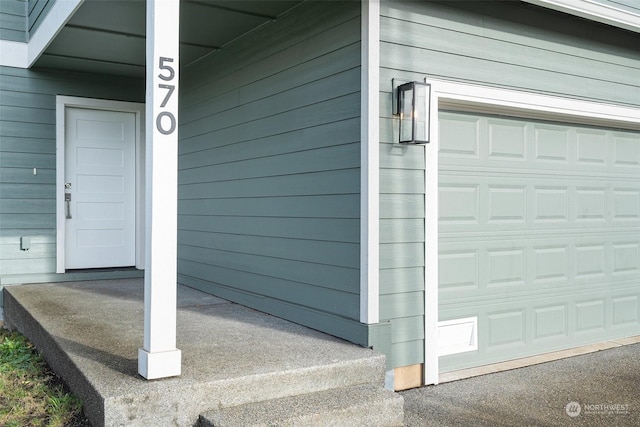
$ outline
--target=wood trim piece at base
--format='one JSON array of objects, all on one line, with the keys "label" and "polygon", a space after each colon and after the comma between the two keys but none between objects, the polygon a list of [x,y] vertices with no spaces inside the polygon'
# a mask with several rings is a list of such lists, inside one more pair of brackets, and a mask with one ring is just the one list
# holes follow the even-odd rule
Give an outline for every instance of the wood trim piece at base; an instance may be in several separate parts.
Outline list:
[{"label": "wood trim piece at base", "polygon": [[400,391],[420,387],[424,385],[423,378],[423,374],[424,364],[415,364],[402,367],[394,368],[394,391]]}]

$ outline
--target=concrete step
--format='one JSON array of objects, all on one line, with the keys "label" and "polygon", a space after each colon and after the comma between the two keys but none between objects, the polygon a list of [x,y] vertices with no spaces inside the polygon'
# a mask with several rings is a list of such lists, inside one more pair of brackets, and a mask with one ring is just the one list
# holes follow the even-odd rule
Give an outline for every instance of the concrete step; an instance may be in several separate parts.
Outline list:
[{"label": "concrete step", "polygon": [[178,346],[183,356],[182,374],[178,377],[148,381],[137,375],[137,349],[142,345],[143,317],[143,287],[140,279],[4,287],[6,325],[25,334],[43,354],[51,366],[83,401],[84,411],[94,427],[168,425],[193,426],[204,411],[337,389],[343,389],[362,384],[383,389],[385,364],[383,355],[283,320],[183,287],[178,288]]},{"label": "concrete step", "polygon": [[247,404],[209,411],[200,416],[200,427],[250,427],[285,426],[308,427],[342,426],[347,427],[403,426],[403,398],[397,394],[372,385],[354,386]]}]

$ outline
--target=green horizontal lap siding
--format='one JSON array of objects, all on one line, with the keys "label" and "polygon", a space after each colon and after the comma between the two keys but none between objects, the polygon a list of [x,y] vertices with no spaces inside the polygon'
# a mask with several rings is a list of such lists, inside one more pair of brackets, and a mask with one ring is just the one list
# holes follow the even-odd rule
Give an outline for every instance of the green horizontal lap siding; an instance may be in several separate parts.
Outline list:
[{"label": "green horizontal lap siding", "polygon": [[426,77],[461,81],[630,105],[640,105],[640,35],[518,2],[413,2],[383,1],[381,5],[380,52],[380,265],[381,319],[391,321],[393,336],[392,355],[394,367],[424,362],[424,320],[423,316],[424,284],[424,148],[417,146],[401,146],[396,143],[398,136],[397,121],[392,118],[391,82],[393,78],[422,81]]},{"label": "green horizontal lap siding", "polygon": [[640,35],[518,2],[419,2],[384,2],[382,6],[381,29],[381,91],[389,92],[391,77],[422,80],[426,76],[476,82],[486,84],[630,105],[640,105]]},{"label": "green horizontal lap siding", "polygon": [[35,32],[45,19],[47,14],[54,5],[57,0],[28,0],[28,31],[29,37],[32,37]]},{"label": "green horizontal lap siding", "polygon": [[[56,95],[61,95],[140,102],[144,100],[143,80],[124,79],[110,76],[1,67],[0,72],[0,273],[0,277],[27,275],[55,273],[56,265],[56,217],[55,190],[56,168],[56,125],[55,121]],[[31,237],[31,250],[20,251],[20,236]]]},{"label": "green horizontal lap siding", "polygon": [[298,7],[276,21],[186,69],[181,76],[181,97],[179,159],[178,251],[179,281],[206,291],[362,344],[367,344],[366,326],[359,324],[360,205],[360,8],[357,2],[324,3],[310,2]]},{"label": "green horizontal lap siding", "polygon": [[25,0],[2,0],[0,3],[0,40],[6,40],[18,42],[27,42],[27,17],[26,13],[27,9],[27,4]]},{"label": "green horizontal lap siding", "polygon": [[418,146],[400,145],[394,142],[394,133],[391,120],[382,119],[380,129],[380,251],[380,320],[391,322],[391,358],[393,367],[407,366],[424,362],[424,173],[424,147]]}]

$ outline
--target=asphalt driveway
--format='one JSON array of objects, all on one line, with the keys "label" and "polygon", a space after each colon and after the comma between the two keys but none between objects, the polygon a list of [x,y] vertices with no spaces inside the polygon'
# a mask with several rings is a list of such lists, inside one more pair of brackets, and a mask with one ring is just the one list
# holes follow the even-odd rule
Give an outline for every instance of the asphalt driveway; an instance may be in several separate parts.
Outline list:
[{"label": "asphalt driveway", "polygon": [[632,344],[532,366],[401,392],[405,400],[405,426],[472,426],[476,427],[521,426],[640,426],[640,344]]}]

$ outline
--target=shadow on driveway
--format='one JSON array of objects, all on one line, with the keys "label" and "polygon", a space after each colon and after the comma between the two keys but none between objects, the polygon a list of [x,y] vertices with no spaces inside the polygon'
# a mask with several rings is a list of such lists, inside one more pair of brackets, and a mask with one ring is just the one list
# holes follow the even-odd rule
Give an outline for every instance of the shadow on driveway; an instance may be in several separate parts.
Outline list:
[{"label": "shadow on driveway", "polygon": [[405,426],[431,426],[472,426],[476,427],[525,426],[640,426],[640,344],[633,344],[522,368],[401,392],[405,400]]}]

